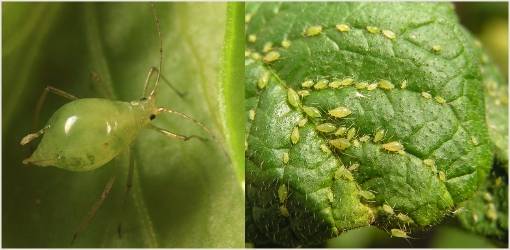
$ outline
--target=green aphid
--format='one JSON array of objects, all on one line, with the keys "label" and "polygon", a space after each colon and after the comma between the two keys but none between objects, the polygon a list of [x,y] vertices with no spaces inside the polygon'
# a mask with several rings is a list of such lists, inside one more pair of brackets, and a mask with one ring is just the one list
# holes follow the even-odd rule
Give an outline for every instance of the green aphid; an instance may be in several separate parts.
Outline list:
[{"label": "green aphid", "polygon": [[253,121],[255,118],[255,114],[256,116],[255,110],[251,109],[250,111],[249,109],[249,119]]},{"label": "green aphid", "polygon": [[288,207],[286,207],[282,205],[282,206],[279,207],[280,213],[281,215],[285,217],[289,217],[289,212],[287,208]]},{"label": "green aphid", "polygon": [[307,90],[300,90],[296,93],[300,96],[303,97],[309,96],[310,94],[311,93]]},{"label": "green aphid", "polygon": [[321,115],[320,111],[316,108],[315,107],[303,106],[302,108],[305,113],[310,117],[314,118],[318,118],[322,116]]},{"label": "green aphid", "polygon": [[267,85],[269,81],[270,73],[268,72],[264,72],[259,79],[257,83],[257,85],[259,89],[264,89]]},{"label": "green aphid", "polygon": [[300,85],[304,88],[309,88],[313,86],[314,84],[315,83],[311,80],[307,80],[305,81]]},{"label": "green aphid", "polygon": [[331,151],[327,145],[323,144],[321,144],[320,147],[322,151],[328,155],[331,154]]},{"label": "green aphid", "polygon": [[440,181],[445,182],[446,180],[446,175],[443,171],[439,171],[438,176],[440,180]]},{"label": "green aphid", "polygon": [[297,144],[299,140],[300,136],[298,127],[294,127],[291,133],[290,139],[293,144]]},{"label": "green aphid", "polygon": [[[23,160],[22,164],[31,164],[43,167],[52,166],[71,171],[90,171],[102,167],[130,147],[143,129],[150,129],[158,132],[171,139],[186,141],[192,138],[199,138],[201,137],[179,135],[158,127],[151,122],[162,113],[175,114],[196,124],[212,136],[209,130],[201,123],[190,116],[165,107],[158,107],[156,103],[156,93],[158,89],[161,72],[153,66],[149,71],[143,94],[144,98],[129,102],[117,101],[99,98],[86,98],[80,99],[64,91],[51,87],[45,88],[44,97],[49,92],[62,96],[72,101],[60,107],[51,117],[43,128],[37,132],[26,135],[21,139],[20,144],[25,145],[37,138],[42,136],[41,140],[31,156]],[[154,83],[149,84],[149,80],[158,74]],[[113,185],[114,177],[112,177],[108,183],[107,187]],[[172,89],[182,96],[169,82],[165,81]],[[41,98],[37,110],[43,103]],[[163,51],[162,46],[158,50]]]},{"label": "green aphid", "polygon": [[342,136],[347,132],[347,128],[345,127],[339,127],[335,133],[333,134],[336,136]]},{"label": "green aphid", "polygon": [[352,172],[352,171],[356,171],[359,167],[360,165],[359,163],[355,163],[353,164],[350,166],[349,166],[348,170]]},{"label": "green aphid", "polygon": [[390,81],[386,80],[380,80],[378,84],[378,87],[385,90],[389,90],[394,89],[394,86]]},{"label": "green aphid", "polygon": [[380,32],[380,29],[378,27],[372,26],[368,26],[367,25],[366,30],[371,33],[376,34]]},{"label": "green aphid", "polygon": [[386,204],[383,204],[382,209],[386,214],[393,215],[394,213],[394,211],[392,207]]},{"label": "green aphid", "polygon": [[391,235],[392,237],[403,238],[410,238],[405,231],[404,231],[400,229],[391,229]]},{"label": "green aphid", "polygon": [[315,89],[318,90],[324,89],[328,87],[328,81],[324,79],[322,79],[318,81],[314,86]]},{"label": "green aphid", "polygon": [[363,89],[367,88],[368,84],[367,82],[358,82],[355,84],[355,88],[358,89]]},{"label": "green aphid", "polygon": [[337,30],[341,32],[346,32],[350,31],[350,27],[346,24],[337,24],[336,27]]},{"label": "green aphid", "polygon": [[326,190],[328,191],[327,194],[328,201],[331,203],[334,202],[334,194],[331,189]]},{"label": "green aphid", "polygon": [[335,172],[335,176],[334,176],[336,180],[344,179],[350,181],[354,181],[354,177],[352,176],[351,172],[346,169],[346,168],[342,166],[343,167],[338,168]]},{"label": "green aphid", "polygon": [[440,104],[442,104],[446,103],[446,101],[443,97],[439,96],[435,96],[434,98],[436,101],[437,102]]},{"label": "green aphid", "polygon": [[286,39],[285,39],[281,42],[281,46],[286,49],[288,49],[291,45],[291,41],[290,41]]},{"label": "green aphid", "polygon": [[349,140],[350,141],[353,137],[354,139],[354,137],[356,133],[356,128],[352,127],[354,128],[349,129],[347,133],[347,140]]},{"label": "green aphid", "polygon": [[342,138],[339,138],[331,140],[328,142],[336,148],[340,150],[344,150],[350,147],[351,145],[351,144],[348,139]]},{"label": "green aphid", "polygon": [[415,222],[408,216],[402,213],[399,213],[397,216],[398,219],[402,222],[407,224],[411,224]]},{"label": "green aphid", "polygon": [[278,196],[280,204],[284,204],[287,199],[288,195],[288,190],[286,185],[284,184],[283,184],[279,186],[278,191]]},{"label": "green aphid", "polygon": [[389,39],[393,40],[396,39],[396,35],[393,31],[389,30],[382,30],[382,34]]},{"label": "green aphid", "polygon": [[314,26],[311,26],[306,29],[304,33],[304,35],[309,37],[318,35],[322,32],[323,28],[322,26],[318,25]]},{"label": "green aphid", "polygon": [[329,114],[334,117],[338,118],[342,118],[347,116],[351,114],[352,114],[352,112],[349,108],[341,106],[334,109],[328,111]]},{"label": "green aphid", "polygon": [[366,200],[371,200],[375,199],[375,194],[369,191],[365,190],[360,190],[358,194],[363,198]]},{"label": "green aphid", "polygon": [[489,204],[493,206],[491,206],[490,205],[488,209],[487,209],[485,214],[488,219],[492,221],[496,221],[497,217],[498,217],[497,215],[497,211],[494,206],[493,204]]},{"label": "green aphid", "polygon": [[377,132],[375,132],[374,138],[374,142],[376,143],[381,141],[384,137],[384,129],[381,129],[377,130]]},{"label": "green aphid", "polygon": [[404,146],[399,142],[397,141],[393,141],[382,145],[385,150],[392,152],[397,152],[402,151],[404,150]]},{"label": "green aphid", "polygon": [[340,81],[340,86],[349,86],[353,84],[354,80],[354,79],[349,77],[347,78],[346,78]]},{"label": "green aphid", "polygon": [[270,52],[266,54],[263,58],[263,61],[266,63],[271,63],[279,59],[280,59],[280,55],[279,52],[275,51],[270,51]]},{"label": "green aphid", "polygon": [[369,91],[375,90],[378,86],[378,83],[371,83],[373,84],[369,84],[366,89]]},{"label": "green aphid", "polygon": [[361,145],[358,139],[354,139],[352,142],[353,146],[357,148],[359,148]]},{"label": "green aphid", "polygon": [[266,42],[264,45],[263,50],[261,50],[265,53],[266,53],[272,50],[273,46],[273,43],[271,42]]},{"label": "green aphid", "polygon": [[484,200],[484,201],[489,203],[492,202],[493,199],[491,194],[487,192],[484,192],[482,196]]},{"label": "green aphid", "polygon": [[326,133],[330,133],[336,130],[336,126],[334,124],[330,123],[324,123],[316,126],[316,129],[321,132]]},{"label": "green aphid", "polygon": [[426,99],[431,99],[432,97],[433,96],[429,93],[424,91],[425,92],[421,92],[421,95]]},{"label": "green aphid", "polygon": [[289,105],[290,103],[293,107],[297,107],[296,108],[300,106],[300,100],[299,96],[296,92],[296,91],[291,88],[288,88],[287,95],[288,93],[288,99]]},{"label": "green aphid", "polygon": [[303,118],[298,121],[298,126],[300,127],[304,127],[306,124],[308,120],[307,118]]},{"label": "green aphid", "polygon": [[330,88],[338,88],[342,86],[341,83],[341,81],[337,80],[330,82],[329,85]]},{"label": "green aphid", "polygon": [[400,87],[401,89],[405,89],[407,86],[407,80],[403,80],[401,83]]},{"label": "green aphid", "polygon": [[435,166],[435,161],[432,159],[424,159],[423,161],[424,165],[428,166],[430,167]]},{"label": "green aphid", "polygon": [[361,137],[360,136],[359,141],[365,143],[369,141],[370,140],[370,136],[369,135],[365,135]]},{"label": "green aphid", "polygon": [[286,151],[285,153],[283,153],[282,159],[284,164],[287,164],[288,163],[290,159],[289,160],[289,155]]}]

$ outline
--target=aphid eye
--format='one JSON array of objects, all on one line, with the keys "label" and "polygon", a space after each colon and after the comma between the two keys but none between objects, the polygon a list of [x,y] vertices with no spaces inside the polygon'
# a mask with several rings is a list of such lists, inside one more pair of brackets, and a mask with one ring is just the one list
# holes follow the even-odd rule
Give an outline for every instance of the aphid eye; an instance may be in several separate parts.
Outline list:
[{"label": "aphid eye", "polygon": [[150,116],[150,120],[151,120],[155,119],[156,115],[155,114],[151,114]]}]

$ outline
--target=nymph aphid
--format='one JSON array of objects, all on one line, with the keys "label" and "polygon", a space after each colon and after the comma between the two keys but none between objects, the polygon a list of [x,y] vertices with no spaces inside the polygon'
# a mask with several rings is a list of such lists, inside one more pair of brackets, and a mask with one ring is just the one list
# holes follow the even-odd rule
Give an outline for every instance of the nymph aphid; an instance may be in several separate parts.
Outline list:
[{"label": "nymph aphid", "polygon": [[322,26],[318,25],[314,26],[311,26],[306,29],[304,33],[305,36],[314,36],[319,35],[322,31]]},{"label": "nymph aphid", "polygon": [[[146,78],[142,99],[126,102],[100,98],[86,98],[80,99],[75,96],[50,86],[46,87],[37,104],[35,112],[36,122],[48,93],[52,93],[71,100],[56,111],[42,129],[37,132],[29,134],[21,139],[20,144],[25,145],[42,136],[42,138],[35,150],[29,157],[23,160],[23,164],[31,164],[43,167],[52,166],[71,171],[90,171],[102,167],[130,147],[142,129],[147,128],[156,131],[169,138],[184,141],[194,138],[205,140],[205,139],[194,135],[188,136],[178,134],[156,126],[151,121],[163,113],[177,115],[194,123],[214,138],[211,132],[200,122],[188,115],[165,107],[156,107],[156,95],[161,78],[164,82],[181,96],[182,96],[161,73],[163,61],[163,45],[159,19],[156,14],[156,10],[152,7],[159,43],[159,68],[151,67]],[[75,232],[73,236],[73,242],[77,236],[90,222],[110,192],[115,181],[115,175],[108,181],[101,196],[96,202],[87,216]],[[134,164],[130,163],[125,193],[126,196],[130,189]],[[155,81],[150,81],[156,76]]]},{"label": "nymph aphid", "polygon": [[336,130],[336,126],[334,124],[328,123],[324,123],[316,126],[316,129],[321,132],[326,133],[330,133]]},{"label": "nymph aphid", "polygon": [[404,150],[404,147],[400,142],[394,141],[382,145],[385,150],[392,152],[398,152]]}]

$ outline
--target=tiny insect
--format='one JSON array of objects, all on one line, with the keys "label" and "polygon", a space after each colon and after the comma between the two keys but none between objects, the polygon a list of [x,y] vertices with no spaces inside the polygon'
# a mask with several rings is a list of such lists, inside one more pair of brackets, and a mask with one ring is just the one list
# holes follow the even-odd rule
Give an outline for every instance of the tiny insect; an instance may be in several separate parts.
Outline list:
[{"label": "tiny insect", "polygon": [[316,129],[321,132],[326,133],[330,133],[336,130],[336,126],[334,124],[328,123],[324,123],[316,126]]},{"label": "tiny insect", "polygon": [[410,238],[405,231],[404,231],[400,229],[391,229],[391,235],[392,237],[401,238]]},{"label": "tiny insect", "polygon": [[[183,96],[161,73],[163,62],[163,44],[159,19],[153,4],[152,11],[159,40],[159,68],[151,67],[147,76],[143,92],[143,98],[129,102],[124,102],[101,98],[86,98],[80,99],[66,92],[50,86],[46,87],[39,100],[36,107],[34,121],[38,121],[40,111],[48,93],[52,93],[72,100],[58,109],[50,118],[44,127],[37,132],[28,134],[21,139],[20,144],[25,145],[40,137],[42,137],[34,152],[27,158],[22,161],[23,164],[31,164],[43,167],[52,166],[66,170],[79,172],[90,171],[102,167],[130,147],[142,129],[146,128],[156,131],[169,138],[183,141],[187,141],[193,138],[203,140],[207,139],[193,135],[181,135],[159,127],[150,122],[163,113],[176,115],[195,123],[210,136],[215,139],[212,133],[205,125],[186,114],[164,107],[156,107],[156,93],[161,78],[173,90],[182,97]],[[114,175],[107,183],[101,196],[96,202],[85,219],[74,233],[72,243],[76,239],[78,234],[90,223],[97,211],[112,189],[115,179]],[[129,174],[125,194],[127,196],[132,180],[132,174]],[[154,77],[157,72],[153,87],[149,84]],[[130,164],[129,173],[133,171],[134,164]],[[120,236],[120,223],[118,228]]]},{"label": "tiny insect", "polygon": [[350,31],[350,27],[346,24],[337,24],[336,27],[338,31],[342,32],[346,32]]}]

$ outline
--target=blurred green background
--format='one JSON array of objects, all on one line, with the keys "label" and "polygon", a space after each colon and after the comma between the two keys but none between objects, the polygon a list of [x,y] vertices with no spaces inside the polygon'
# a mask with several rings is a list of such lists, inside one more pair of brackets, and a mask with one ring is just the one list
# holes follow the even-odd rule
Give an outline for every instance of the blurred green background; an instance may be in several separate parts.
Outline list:
[{"label": "blurred green background", "polygon": [[[222,125],[218,95],[225,35],[227,3],[157,3],[156,8],[161,21],[164,55],[163,74],[188,95],[181,99],[161,83],[158,95],[158,104],[190,114],[207,125],[221,141],[202,142],[193,140],[185,142],[171,140],[153,131],[143,130],[135,144],[134,153],[136,168],[132,195],[124,207],[122,201],[128,167],[128,154],[123,154],[103,167],[92,172],[74,173],[55,168],[25,167],[20,162],[28,156],[35,145],[20,147],[19,140],[32,131],[32,118],[36,101],[46,85],[51,85],[80,97],[111,97],[125,101],[141,98],[144,80],[149,68],[159,64],[159,42],[151,9],[148,3],[12,3],[2,3],[2,66],[2,166],[2,247],[69,247],[73,233],[100,194],[111,175],[117,175],[117,179],[110,195],[90,225],[79,237],[72,247],[244,247],[244,195],[231,163],[224,153]],[[161,115],[154,122],[159,126],[181,134],[197,134],[207,137],[196,125],[171,115]],[[40,124],[44,124],[54,111],[67,102],[62,98],[50,94],[42,112]],[[116,227],[119,221],[125,222],[122,238],[117,237]],[[92,81],[91,73],[100,76],[101,82]]]},{"label": "blurred green background", "polygon": [[[333,248],[368,248],[372,247],[381,248],[407,248],[411,247],[422,248],[485,248],[504,247],[504,246],[468,231],[462,228],[456,218],[450,216],[439,226],[435,227],[428,231],[412,236],[415,238],[407,240],[396,238],[390,238],[388,233],[374,227],[363,228],[347,232],[338,237],[327,242],[325,246]],[[508,81],[508,3],[498,2],[489,3],[473,2],[454,2],[455,8],[461,22],[473,35],[479,39]]]}]

